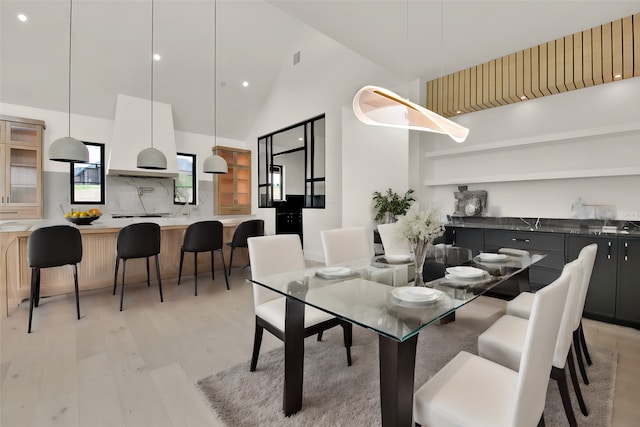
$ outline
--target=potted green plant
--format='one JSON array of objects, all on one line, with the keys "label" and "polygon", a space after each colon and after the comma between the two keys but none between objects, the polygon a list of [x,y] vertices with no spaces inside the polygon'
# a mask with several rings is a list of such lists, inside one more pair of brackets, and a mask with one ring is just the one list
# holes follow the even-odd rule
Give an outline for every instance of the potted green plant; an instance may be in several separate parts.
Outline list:
[{"label": "potted green plant", "polygon": [[403,197],[389,188],[385,195],[377,191],[373,193],[374,209],[377,210],[375,218],[376,221],[383,221],[388,223],[395,221],[396,216],[403,215],[407,212],[411,204],[415,200],[412,196],[414,190],[412,189],[407,190]]}]

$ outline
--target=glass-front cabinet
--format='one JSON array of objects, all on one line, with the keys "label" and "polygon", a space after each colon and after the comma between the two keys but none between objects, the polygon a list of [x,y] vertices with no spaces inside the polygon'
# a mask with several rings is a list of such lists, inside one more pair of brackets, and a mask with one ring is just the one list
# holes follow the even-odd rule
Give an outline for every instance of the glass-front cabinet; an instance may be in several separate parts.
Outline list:
[{"label": "glass-front cabinet", "polygon": [[214,210],[214,214],[219,215],[238,215],[251,213],[251,151],[247,150],[220,146],[213,148],[213,153],[224,158],[228,166],[228,174],[217,174],[213,176],[215,197]]},{"label": "glass-front cabinet", "polygon": [[2,167],[2,173],[0,179],[0,219],[23,219],[42,218],[42,137],[45,126],[43,121],[6,116],[0,116],[0,163]]}]

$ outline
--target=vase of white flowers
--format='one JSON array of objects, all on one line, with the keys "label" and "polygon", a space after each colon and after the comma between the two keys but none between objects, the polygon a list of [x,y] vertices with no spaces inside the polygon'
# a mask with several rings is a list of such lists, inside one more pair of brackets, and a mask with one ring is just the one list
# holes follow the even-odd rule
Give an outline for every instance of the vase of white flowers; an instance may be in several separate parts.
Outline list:
[{"label": "vase of white flowers", "polygon": [[444,226],[438,217],[438,213],[435,208],[430,208],[424,211],[420,211],[417,204],[413,204],[405,215],[399,216],[397,221],[399,233],[408,240],[414,255],[415,267],[415,286],[424,286],[422,271],[427,251],[427,246],[444,233]]}]

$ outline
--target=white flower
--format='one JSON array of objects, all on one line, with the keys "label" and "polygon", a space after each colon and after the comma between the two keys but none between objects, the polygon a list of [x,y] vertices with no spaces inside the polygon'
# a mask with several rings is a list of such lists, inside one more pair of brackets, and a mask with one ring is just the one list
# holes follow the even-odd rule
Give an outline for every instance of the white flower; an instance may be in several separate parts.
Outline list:
[{"label": "white flower", "polygon": [[432,242],[438,237],[443,235],[444,231],[444,227],[438,216],[436,209],[430,208],[425,211],[419,211],[417,204],[413,204],[405,215],[399,216],[397,220],[398,229],[401,235],[405,237],[414,246],[419,243]]}]

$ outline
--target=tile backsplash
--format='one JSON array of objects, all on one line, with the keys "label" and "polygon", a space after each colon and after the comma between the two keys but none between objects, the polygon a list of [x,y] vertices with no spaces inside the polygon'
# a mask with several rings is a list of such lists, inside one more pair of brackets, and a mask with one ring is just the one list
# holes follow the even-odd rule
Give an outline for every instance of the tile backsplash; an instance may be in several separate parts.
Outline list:
[{"label": "tile backsplash", "polygon": [[[52,172],[44,172],[44,217],[48,219],[58,218],[72,209],[83,209],[90,207],[97,207],[101,209],[104,215],[119,214],[159,214],[177,216],[187,212],[187,208],[183,205],[176,205],[173,201],[173,178],[106,176],[105,205],[71,205],[70,200],[70,186],[68,173]],[[213,185],[211,180],[197,182],[197,205],[188,207],[191,216],[208,216],[213,214]]]}]

